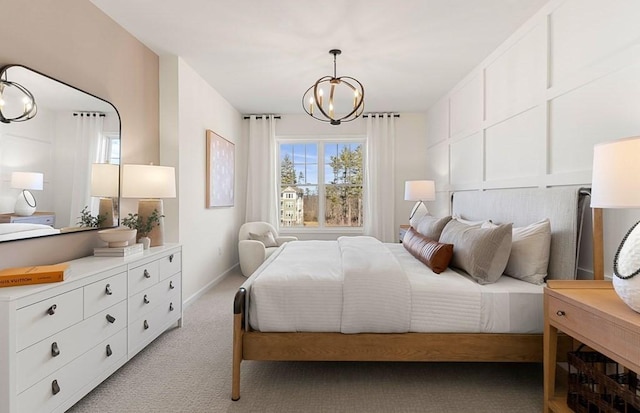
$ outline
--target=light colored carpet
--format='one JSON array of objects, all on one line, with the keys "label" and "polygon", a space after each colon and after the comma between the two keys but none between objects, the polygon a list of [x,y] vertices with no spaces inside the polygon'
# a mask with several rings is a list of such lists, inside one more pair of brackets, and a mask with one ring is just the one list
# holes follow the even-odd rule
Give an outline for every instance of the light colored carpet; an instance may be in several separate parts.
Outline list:
[{"label": "light colored carpet", "polygon": [[242,363],[241,400],[231,402],[232,301],[237,288],[245,279],[241,275],[232,274],[186,309],[184,327],[169,330],[68,411],[72,413],[191,412],[369,412],[482,413],[486,412],[537,413],[542,410],[542,365],[522,363],[405,363],[323,362],[270,362],[246,361]]}]

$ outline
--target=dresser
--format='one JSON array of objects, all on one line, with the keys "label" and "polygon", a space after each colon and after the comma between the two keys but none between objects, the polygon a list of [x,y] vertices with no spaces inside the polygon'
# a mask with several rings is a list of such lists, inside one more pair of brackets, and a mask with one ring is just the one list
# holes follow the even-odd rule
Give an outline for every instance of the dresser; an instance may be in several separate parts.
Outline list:
[{"label": "dresser", "polygon": [[64,412],[171,326],[182,326],[182,291],[181,246],[170,244],[151,248],[138,255],[127,257],[87,257],[71,261],[64,281],[58,283],[0,288],[0,413]]},{"label": "dresser", "polygon": [[32,215],[28,216],[22,216],[11,214],[0,214],[0,223],[21,223],[40,224],[54,226],[55,222],[55,214],[51,212],[36,212]]},{"label": "dresser", "polygon": [[558,330],[595,350],[607,356],[621,365],[635,372],[640,372],[640,315],[627,306],[617,295],[609,281],[574,281],[550,280],[544,292],[545,322],[544,333],[544,412],[571,412],[566,403],[566,391],[556,389],[557,348]]}]

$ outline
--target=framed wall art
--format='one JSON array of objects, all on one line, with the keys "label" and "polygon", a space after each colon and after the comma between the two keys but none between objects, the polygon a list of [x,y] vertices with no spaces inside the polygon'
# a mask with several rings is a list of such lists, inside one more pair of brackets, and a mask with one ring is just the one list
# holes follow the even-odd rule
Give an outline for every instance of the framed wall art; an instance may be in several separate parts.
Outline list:
[{"label": "framed wall art", "polygon": [[219,207],[230,207],[234,206],[234,169],[235,145],[221,136],[210,130],[206,130],[206,135],[207,175],[206,184],[206,208]]}]

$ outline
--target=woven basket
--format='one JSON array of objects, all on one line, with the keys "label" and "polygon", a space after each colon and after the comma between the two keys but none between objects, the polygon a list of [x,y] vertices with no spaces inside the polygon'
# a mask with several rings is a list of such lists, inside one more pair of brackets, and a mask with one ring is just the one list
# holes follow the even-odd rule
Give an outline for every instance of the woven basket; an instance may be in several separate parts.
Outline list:
[{"label": "woven basket", "polygon": [[567,403],[569,407],[578,413],[640,413],[640,392],[636,373],[627,371],[616,362],[597,352],[582,351],[568,352],[569,376]]}]

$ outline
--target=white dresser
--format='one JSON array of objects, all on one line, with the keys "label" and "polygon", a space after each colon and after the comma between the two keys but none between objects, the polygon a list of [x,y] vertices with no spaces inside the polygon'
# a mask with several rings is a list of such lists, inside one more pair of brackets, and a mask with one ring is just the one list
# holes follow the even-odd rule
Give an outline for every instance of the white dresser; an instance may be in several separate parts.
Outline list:
[{"label": "white dresser", "polygon": [[169,244],[148,249],[142,254],[124,258],[106,257],[87,257],[71,261],[65,281],[58,283],[0,288],[0,413],[64,412],[167,329],[182,324],[182,301],[181,246]]}]

